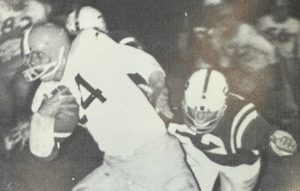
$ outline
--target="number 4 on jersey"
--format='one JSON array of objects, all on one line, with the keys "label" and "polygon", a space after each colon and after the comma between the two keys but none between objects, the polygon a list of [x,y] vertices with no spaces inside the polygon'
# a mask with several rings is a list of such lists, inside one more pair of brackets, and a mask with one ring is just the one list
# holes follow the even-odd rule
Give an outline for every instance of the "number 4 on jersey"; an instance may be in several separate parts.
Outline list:
[{"label": "number 4 on jersey", "polygon": [[107,100],[102,94],[102,91],[98,89],[94,89],[87,81],[82,78],[80,74],[77,74],[75,78],[76,83],[77,83],[79,89],[81,92],[81,86],[85,88],[90,94],[85,101],[82,97],[81,99],[81,106],[84,108],[82,109],[87,109],[92,102],[96,99],[97,99],[103,103]]},{"label": "number 4 on jersey", "polygon": [[[87,90],[90,94],[84,101],[81,95],[81,105],[83,109],[87,109],[94,100],[97,99],[101,102],[104,103],[107,99],[102,95],[102,91],[98,89],[93,88],[86,80],[82,78],[80,74],[77,74],[75,78],[75,80],[77,84],[80,91],[82,92],[81,87],[81,86]],[[81,120],[80,118],[81,123],[86,123],[87,121],[87,117],[85,116],[83,116]]]}]

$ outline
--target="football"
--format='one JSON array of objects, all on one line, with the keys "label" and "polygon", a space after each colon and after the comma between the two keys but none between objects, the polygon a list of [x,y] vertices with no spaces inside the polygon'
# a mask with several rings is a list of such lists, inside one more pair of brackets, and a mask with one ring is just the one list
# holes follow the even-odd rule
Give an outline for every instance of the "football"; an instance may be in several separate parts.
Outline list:
[{"label": "football", "polygon": [[[66,107],[61,107],[61,111],[56,115],[55,120],[55,127],[54,131],[55,135],[55,138],[62,139],[64,139],[71,135],[71,134],[76,127],[79,119],[79,106],[76,102],[75,99],[74,101],[65,103],[63,102],[60,104],[65,105],[76,105],[77,107],[68,108]],[[51,96],[65,96],[72,95],[72,93],[65,87],[60,86],[54,90],[51,94],[53,95]]]}]

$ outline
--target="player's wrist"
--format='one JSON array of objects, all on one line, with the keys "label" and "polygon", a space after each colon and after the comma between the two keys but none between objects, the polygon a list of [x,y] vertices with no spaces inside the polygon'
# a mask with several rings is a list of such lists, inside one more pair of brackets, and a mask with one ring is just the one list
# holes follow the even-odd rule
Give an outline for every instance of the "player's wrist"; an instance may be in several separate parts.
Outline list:
[{"label": "player's wrist", "polygon": [[50,104],[46,101],[43,103],[42,104],[38,110],[37,114],[38,113],[41,116],[47,118],[45,117],[50,118],[55,118],[58,113],[59,113],[59,109]]}]

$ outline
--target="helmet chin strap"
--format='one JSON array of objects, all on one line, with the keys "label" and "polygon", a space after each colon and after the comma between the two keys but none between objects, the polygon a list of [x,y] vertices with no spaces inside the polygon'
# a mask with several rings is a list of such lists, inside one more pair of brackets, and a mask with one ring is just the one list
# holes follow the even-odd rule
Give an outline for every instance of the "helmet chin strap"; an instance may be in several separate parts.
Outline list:
[{"label": "helmet chin strap", "polygon": [[55,66],[50,72],[46,73],[39,78],[42,80],[46,78],[50,78],[49,77],[53,78],[57,71],[66,61],[65,57],[64,59],[65,47],[61,47],[59,53],[58,60],[56,62],[52,62],[48,64],[55,64]]}]

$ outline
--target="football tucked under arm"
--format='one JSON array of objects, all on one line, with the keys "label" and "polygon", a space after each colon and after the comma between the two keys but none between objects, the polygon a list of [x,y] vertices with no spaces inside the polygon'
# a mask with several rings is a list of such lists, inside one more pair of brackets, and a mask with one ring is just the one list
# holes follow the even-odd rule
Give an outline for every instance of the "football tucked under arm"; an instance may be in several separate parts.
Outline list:
[{"label": "football tucked under arm", "polygon": [[297,144],[294,138],[288,133],[284,131],[280,130],[276,130],[270,137],[270,145],[273,151],[279,156],[288,156],[294,154],[297,150]]},{"label": "football tucked under arm", "polygon": [[45,158],[50,160],[54,158],[57,154],[60,147],[61,142],[70,136],[77,124],[79,117],[79,108],[75,98],[71,93],[67,87],[63,86],[59,86],[53,90],[49,96],[45,95],[41,105],[38,111],[33,114],[31,122],[29,143],[30,149],[33,154],[38,157]]}]

